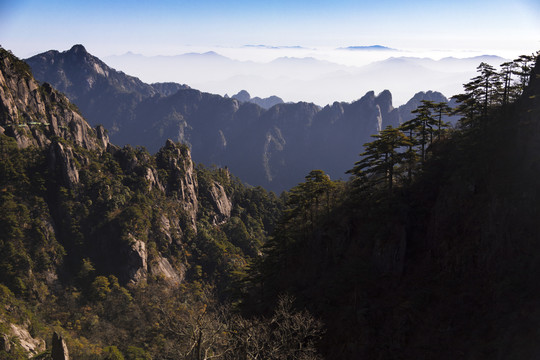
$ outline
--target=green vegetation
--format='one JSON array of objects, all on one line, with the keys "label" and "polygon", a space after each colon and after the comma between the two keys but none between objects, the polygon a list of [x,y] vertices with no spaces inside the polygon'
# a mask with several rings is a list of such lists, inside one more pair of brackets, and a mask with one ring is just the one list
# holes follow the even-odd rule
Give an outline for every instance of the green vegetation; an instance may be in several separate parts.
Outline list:
[{"label": "green vegetation", "polygon": [[[185,146],[169,143],[154,157],[143,148],[126,147],[108,152],[93,152],[76,146],[67,139],[53,139],[52,150],[56,141],[60,142],[77,170],[79,181],[69,180],[62,161],[51,161],[51,150],[34,147],[19,149],[14,139],[0,134],[0,226],[0,281],[6,294],[2,301],[2,309],[17,306],[22,308],[21,316],[2,317],[2,323],[26,324],[32,316],[32,327],[41,329],[33,335],[50,340],[53,331],[62,330],[72,357],[80,359],[151,359],[184,356],[201,359],[221,351],[232,354],[241,350],[234,327],[250,323],[235,315],[232,323],[233,307],[224,314],[220,303],[239,303],[248,270],[278,220],[282,200],[263,189],[246,187],[224,169],[199,167],[192,171],[189,150]],[[220,214],[216,201],[231,202],[230,214]],[[26,353],[14,344],[8,358],[24,358]],[[257,326],[269,326],[278,320],[260,319]],[[186,329],[192,327],[192,333],[176,333],[173,329]],[[222,198],[216,200],[216,188],[223,189]],[[307,314],[297,313],[300,320],[311,319]],[[199,335],[203,341],[193,354]],[[188,204],[191,198],[199,202],[198,206]],[[9,334],[9,328],[2,328],[2,334]],[[313,351],[310,337],[307,349]],[[181,286],[170,282],[181,281]],[[137,272],[144,278],[135,278]],[[213,333],[214,328],[224,332]],[[296,314],[291,308],[290,316]]]},{"label": "green vegetation", "polygon": [[0,60],[1,62],[9,64],[9,66],[17,72],[17,74],[21,76],[21,78],[32,78],[32,72],[30,67],[28,64],[14,56],[12,52],[1,47],[0,48]]},{"label": "green vegetation", "polygon": [[[441,119],[450,111],[444,103],[422,102],[413,119],[396,128],[388,127],[373,137],[350,172],[350,181],[333,181],[321,170],[312,170],[301,183],[279,197],[259,187],[248,187],[223,168],[192,165],[189,147],[170,141],[154,156],[141,147],[114,147],[93,151],[76,145],[69,137],[51,136],[43,147],[18,148],[16,140],[0,133],[0,358],[21,359],[29,357],[11,331],[12,324],[28,332],[30,336],[50,341],[53,331],[63,335],[73,359],[320,359],[367,358],[470,358],[533,358],[537,353],[539,316],[536,280],[540,274],[538,243],[538,115],[540,111],[538,77],[530,77],[532,58],[522,57],[502,65],[501,72],[481,63],[478,76],[466,85],[456,112],[463,117],[457,129],[450,129]],[[36,359],[49,359],[49,350],[36,354]]]}]

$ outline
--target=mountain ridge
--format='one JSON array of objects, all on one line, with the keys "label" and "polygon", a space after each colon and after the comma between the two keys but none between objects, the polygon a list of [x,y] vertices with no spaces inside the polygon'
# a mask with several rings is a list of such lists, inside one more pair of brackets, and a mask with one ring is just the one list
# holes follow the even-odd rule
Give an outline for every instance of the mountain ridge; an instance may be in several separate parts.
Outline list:
[{"label": "mountain ridge", "polygon": [[[148,56],[131,61],[128,57],[109,57],[103,58],[107,63],[130,74],[135,74],[148,82],[161,81],[174,81],[188,84],[192,87],[209,93],[230,94],[245,89],[252,93],[264,96],[277,95],[287,101],[304,101],[313,102],[321,106],[338,101],[350,102],[356,100],[354,95],[374,89],[381,91],[386,88],[391,90],[394,95],[396,103],[403,104],[417,92],[429,89],[440,91],[448,97],[460,92],[462,84],[472,77],[479,62],[484,61],[494,65],[499,65],[499,60],[486,57],[482,59],[462,57],[443,64],[438,59],[425,70],[421,66],[427,65],[419,58],[408,56],[419,66],[417,71],[395,71],[389,62],[374,73],[367,73],[369,66],[383,57],[384,52],[377,52],[372,58],[344,59],[337,58],[321,50],[320,56],[308,51],[283,53],[276,49],[274,54],[265,52],[265,57],[255,61],[257,54],[253,54],[250,60],[235,60],[238,56],[234,49],[225,49],[223,53],[227,52],[223,61],[205,61],[202,55],[199,62],[182,60],[182,56],[164,58]],[[304,67],[300,66],[304,57],[315,57],[321,59],[312,61]],[[278,62],[274,60],[286,54],[291,60]],[[409,55],[403,51],[398,54],[388,53],[390,55]],[[339,71],[350,75],[340,78]],[[392,78],[385,77],[386,72],[392,72]]]},{"label": "mountain ridge", "polygon": [[[71,97],[92,124],[103,124],[109,131],[112,142],[122,144],[143,145],[154,153],[167,138],[190,145],[195,160],[202,163],[228,167],[244,181],[249,184],[263,186],[274,191],[280,192],[295,185],[313,168],[319,168],[328,172],[332,178],[341,178],[370,136],[388,125],[397,126],[408,114],[400,114],[400,108],[393,109],[391,92],[383,90],[377,98],[374,92],[369,92],[357,101],[340,105],[347,110],[337,116],[330,108],[307,103],[274,103],[269,109],[255,108],[250,104],[178,85],[164,96],[151,86],[114,71],[99,60],[89,54],[72,58],[69,51],[63,53],[55,52],[35,56],[27,60],[31,66],[36,68],[36,78],[65,88],[67,94],[77,94]],[[98,89],[88,88],[89,79],[100,79]],[[95,69],[96,62],[102,72],[106,72],[116,81],[109,81]],[[63,71],[60,66],[70,60],[71,71]],[[131,92],[124,91],[131,83],[136,85]],[[60,58],[50,66],[52,54]],[[86,75],[74,74],[78,68]],[[440,93],[439,101],[448,101]],[[58,72],[66,75],[59,79]],[[417,96],[416,103],[421,103]]]},{"label": "mountain ridge", "polygon": [[[226,169],[195,166],[187,146],[167,140],[153,156],[141,147],[117,146],[109,142],[104,126],[91,127],[67,97],[47,83],[39,84],[33,77],[29,66],[0,47],[0,229],[0,358],[18,360],[33,358],[46,359],[71,356],[78,359],[106,359],[112,353],[122,358],[122,352],[129,358],[180,358],[189,353],[192,344],[179,344],[179,338],[169,326],[184,330],[200,324],[200,320],[217,328],[227,323],[217,310],[218,301],[233,298],[233,284],[242,281],[248,264],[255,258],[278,217],[281,202],[277,197],[261,188],[247,188]],[[202,334],[195,341],[202,349],[212,349],[215,338],[225,332]],[[245,346],[238,346],[239,355]],[[231,321],[226,328],[234,329]],[[179,336],[189,343],[189,337]]]}]

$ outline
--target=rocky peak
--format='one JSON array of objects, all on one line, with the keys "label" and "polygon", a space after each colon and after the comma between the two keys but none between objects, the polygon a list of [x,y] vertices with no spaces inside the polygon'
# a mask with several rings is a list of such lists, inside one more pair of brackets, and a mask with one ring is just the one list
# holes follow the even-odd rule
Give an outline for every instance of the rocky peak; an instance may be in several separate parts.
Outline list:
[{"label": "rocky peak", "polygon": [[182,201],[183,207],[190,216],[192,224],[195,230],[196,216],[198,209],[197,188],[198,186],[196,174],[193,167],[193,163],[191,159],[191,153],[187,145],[177,144],[168,138],[164,147],[157,152],[156,157],[157,168],[166,170],[167,176],[167,182],[165,188],[168,195],[176,197]]},{"label": "rocky peak", "polygon": [[72,47],[68,52],[68,53],[79,54],[79,55],[83,54],[88,54],[88,53],[83,45],[79,44],[77,44],[73,46]]},{"label": "rocky peak", "polygon": [[256,97],[251,99],[250,98],[250,102],[256,104],[265,109],[268,109],[274,106],[285,102],[281,98],[277,96],[272,96],[265,98]]},{"label": "rocky peak", "polygon": [[87,123],[74,105],[62,94],[53,89],[49,84],[40,85],[33,77],[28,66],[7,51],[0,48],[0,108],[2,112],[0,119],[0,126],[4,129],[4,133],[16,139],[19,147],[38,146],[42,147],[50,145],[52,136],[60,137],[78,146],[91,150],[103,149],[103,141],[99,141],[94,130]]},{"label": "rocky peak", "polygon": [[364,96],[360,98],[357,102],[374,102],[376,97],[374,91],[368,91]]},{"label": "rocky peak", "polygon": [[232,98],[237,100],[242,103],[252,103],[257,105],[267,110],[276,105],[284,103],[283,99],[276,96],[272,96],[265,98],[256,97],[252,98],[250,94],[245,90],[241,90],[240,92],[232,96]]},{"label": "rocky peak", "polygon": [[240,92],[235,95],[232,96],[233,99],[236,99],[241,102],[249,102],[251,98],[250,94],[245,90],[241,90]]},{"label": "rocky peak", "polygon": [[391,112],[394,109],[392,103],[392,95],[389,90],[383,90],[375,99],[376,104],[379,105],[380,110],[383,114],[387,114]]},{"label": "rocky peak", "polygon": [[[137,78],[125,74],[117,71],[111,68],[98,58],[87,52],[83,45],[77,44],[67,51],[62,52],[54,51],[49,51],[24,60],[30,65],[35,76],[39,81],[48,82],[52,84],[55,88],[67,94],[72,100],[79,99],[85,94],[94,90],[99,92],[104,91],[106,87],[111,87],[117,91],[124,93],[136,92],[139,95],[148,96],[152,96],[158,93],[152,86],[144,83]],[[85,110],[86,104],[81,103],[80,106]]]},{"label": "rocky peak", "polygon": [[[436,103],[443,102],[448,103],[448,99],[440,92],[429,90],[431,91],[423,92],[423,91],[416,93],[406,104],[399,106],[399,123],[398,125],[411,119],[416,115],[411,112],[421,105],[423,100],[431,101]],[[445,119],[448,121],[453,119]],[[454,120],[454,122],[458,120]]]}]

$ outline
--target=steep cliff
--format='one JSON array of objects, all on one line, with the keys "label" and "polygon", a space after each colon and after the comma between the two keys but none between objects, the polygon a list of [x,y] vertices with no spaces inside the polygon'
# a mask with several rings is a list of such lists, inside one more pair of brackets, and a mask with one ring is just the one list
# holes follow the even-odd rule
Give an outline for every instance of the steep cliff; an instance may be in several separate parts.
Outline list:
[{"label": "steep cliff", "polygon": [[21,61],[15,61],[7,52],[3,51],[0,58],[2,69],[0,76],[0,103],[2,114],[1,132],[16,139],[18,144],[21,148],[31,146],[48,146],[51,142],[51,138],[56,137],[64,138],[77,146],[90,150],[103,150],[103,142],[98,140],[95,130],[88,125],[75,106],[71,104],[67,98],[47,84],[40,86],[33,77],[29,67]]}]

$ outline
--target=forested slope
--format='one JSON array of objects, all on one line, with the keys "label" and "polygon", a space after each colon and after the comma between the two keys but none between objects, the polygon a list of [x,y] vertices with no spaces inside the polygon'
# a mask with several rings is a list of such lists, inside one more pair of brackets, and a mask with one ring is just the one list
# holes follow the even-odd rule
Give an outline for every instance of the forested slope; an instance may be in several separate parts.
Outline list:
[{"label": "forested slope", "polygon": [[[110,144],[105,127],[92,128],[65,96],[46,84],[37,84],[28,66],[1,48],[0,57],[0,357],[8,359],[51,358],[53,333],[65,343],[73,359],[321,359],[434,359],[477,358],[533,359],[539,356],[540,294],[535,283],[540,275],[539,227],[540,121],[540,62],[532,68],[532,57],[521,57],[497,70],[481,63],[476,76],[456,98],[460,124],[456,130],[445,125],[443,114],[451,111],[440,101],[424,101],[407,117],[373,135],[356,163],[350,162],[350,181],[332,181],[322,170],[310,170],[304,181],[279,197],[259,187],[246,187],[225,168],[194,166],[188,146],[167,140],[153,156],[143,148]],[[338,117],[349,112],[346,108],[379,106],[389,94],[383,93],[346,106],[338,103],[323,110]],[[280,120],[279,112],[302,113],[309,104],[270,108],[263,118],[270,122]],[[254,104],[241,111],[261,111]]]},{"label": "forested slope", "polygon": [[[216,357],[235,359],[249,349],[267,358],[292,351],[315,355],[314,342],[321,327],[309,314],[295,312],[286,298],[270,318],[245,319],[235,313],[231,304],[239,299],[248,266],[258,255],[262,244],[275,225],[283,203],[275,195],[261,188],[246,187],[226,169],[194,166],[187,146],[169,141],[153,156],[141,147],[118,147],[110,143],[104,127],[91,128],[66,97],[47,84],[40,85],[33,78],[29,67],[6,50],[0,48],[0,359],[48,358],[55,353],[52,338],[65,343],[73,359],[151,359],[178,358],[201,359]],[[280,332],[295,331],[297,323],[307,331],[303,336],[286,335],[291,343],[282,346]],[[255,327],[260,333],[257,337],[247,336]],[[286,322],[294,315],[297,322]]]},{"label": "forested slope", "polygon": [[352,179],[346,184],[332,182],[320,171],[312,171],[304,182],[291,190],[285,214],[265,248],[265,258],[254,273],[251,296],[246,303],[246,311],[266,311],[279,293],[287,292],[297,297],[299,306],[305,306],[325,323],[327,332],[320,346],[327,359],[365,359],[533,359],[539,356],[540,295],[536,280],[540,275],[540,208],[540,184],[537,179],[540,172],[540,62],[533,68],[523,65],[523,57],[497,71],[483,63],[478,67],[479,75],[465,86],[464,94],[459,95],[461,120],[459,130],[446,130],[438,127],[436,105],[426,102],[415,111],[416,117],[399,128],[387,128],[375,136],[351,171]]}]

